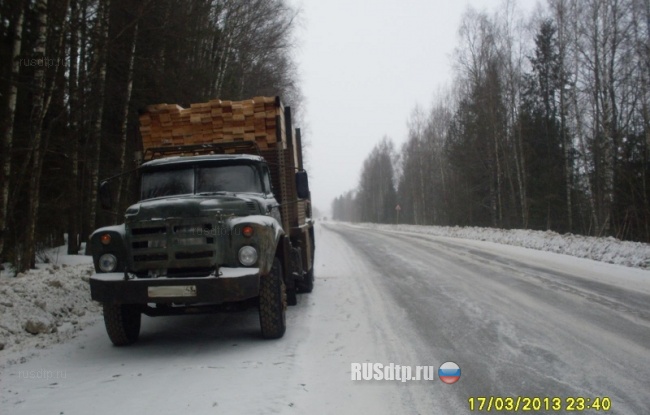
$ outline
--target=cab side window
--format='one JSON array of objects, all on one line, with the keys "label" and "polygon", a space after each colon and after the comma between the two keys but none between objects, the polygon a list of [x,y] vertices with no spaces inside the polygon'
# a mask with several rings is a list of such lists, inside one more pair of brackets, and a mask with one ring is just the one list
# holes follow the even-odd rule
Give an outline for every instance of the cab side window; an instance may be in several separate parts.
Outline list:
[{"label": "cab side window", "polygon": [[271,183],[270,174],[270,172],[267,165],[262,170],[263,181],[264,189],[266,194],[271,194],[273,191]]}]

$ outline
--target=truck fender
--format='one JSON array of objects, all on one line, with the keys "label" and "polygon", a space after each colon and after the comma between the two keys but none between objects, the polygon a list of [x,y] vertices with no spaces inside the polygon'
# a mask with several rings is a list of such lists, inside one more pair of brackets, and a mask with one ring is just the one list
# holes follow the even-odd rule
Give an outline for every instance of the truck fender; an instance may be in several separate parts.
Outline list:
[{"label": "truck fender", "polygon": [[[91,234],[87,247],[92,255],[93,259],[93,263],[96,271],[100,273],[98,261],[103,254],[109,253],[115,255],[118,261],[118,267],[116,271],[124,271],[127,264],[126,233],[125,224],[103,227],[96,230]],[[108,235],[109,239],[102,241],[103,235]]]},{"label": "truck fender", "polygon": [[[259,255],[258,264],[261,275],[268,275],[272,269],[273,260],[283,249],[284,239],[287,239],[280,223],[275,219],[269,216],[259,215],[252,215],[250,216],[233,218],[229,220],[230,229],[235,230],[245,226],[252,226],[254,230],[253,243],[257,246]],[[281,255],[279,258],[284,266],[285,264]],[[235,235],[239,232],[235,231]]]}]

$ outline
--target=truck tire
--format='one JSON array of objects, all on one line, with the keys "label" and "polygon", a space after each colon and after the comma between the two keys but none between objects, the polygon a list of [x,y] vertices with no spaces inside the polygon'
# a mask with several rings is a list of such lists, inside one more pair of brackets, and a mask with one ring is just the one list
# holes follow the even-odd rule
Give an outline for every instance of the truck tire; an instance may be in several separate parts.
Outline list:
[{"label": "truck tire", "polygon": [[314,235],[314,231],[313,226],[309,232],[309,236],[311,244],[312,267],[304,276],[303,280],[298,283],[297,287],[301,293],[312,293],[314,286],[314,266],[315,250]]},{"label": "truck tire", "polygon": [[287,274],[287,278],[285,281],[287,296],[287,302],[289,306],[294,306],[298,304],[297,294],[300,289],[300,280],[296,278],[303,276],[302,258],[301,253],[299,248],[291,248],[291,268]]},{"label": "truck tire", "polygon": [[275,257],[270,273],[268,275],[260,277],[259,313],[261,330],[263,337],[269,339],[281,338],[284,334],[286,330],[286,316],[287,300],[283,278],[281,262]]},{"label": "truck tire", "polygon": [[103,303],[103,310],[104,320],[107,332],[110,339],[115,346],[124,346],[129,345],[137,341],[139,335],[141,324],[141,313],[138,306],[129,304],[121,304]]},{"label": "truck tire", "polygon": [[299,282],[297,286],[301,293],[310,293],[313,291],[314,285],[314,270],[313,268],[307,272],[304,276],[303,280]]},{"label": "truck tire", "polygon": [[297,288],[295,282],[294,283],[294,288],[292,289],[286,289],[287,303],[287,305],[292,306],[294,306],[298,304],[297,292]]}]

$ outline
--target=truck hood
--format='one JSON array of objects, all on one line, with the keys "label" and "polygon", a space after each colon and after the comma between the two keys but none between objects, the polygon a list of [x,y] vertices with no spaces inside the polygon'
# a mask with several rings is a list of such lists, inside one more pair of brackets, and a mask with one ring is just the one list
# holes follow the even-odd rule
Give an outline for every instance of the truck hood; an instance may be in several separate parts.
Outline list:
[{"label": "truck hood", "polygon": [[128,208],[125,214],[126,222],[131,222],[147,220],[157,220],[173,218],[185,218],[212,217],[220,215],[229,216],[240,216],[260,214],[260,204],[253,198],[238,196],[212,195],[210,196],[194,196],[178,197],[150,200],[141,202],[133,205]]}]

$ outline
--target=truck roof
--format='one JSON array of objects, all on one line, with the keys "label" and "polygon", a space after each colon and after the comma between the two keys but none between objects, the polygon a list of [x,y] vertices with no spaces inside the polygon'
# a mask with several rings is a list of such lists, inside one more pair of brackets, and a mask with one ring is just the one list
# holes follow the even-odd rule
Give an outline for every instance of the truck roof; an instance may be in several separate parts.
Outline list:
[{"label": "truck roof", "polygon": [[189,164],[216,161],[239,161],[262,162],[266,161],[261,156],[245,154],[214,154],[212,155],[184,156],[173,156],[152,160],[142,164],[141,168],[154,167],[168,165]]}]

